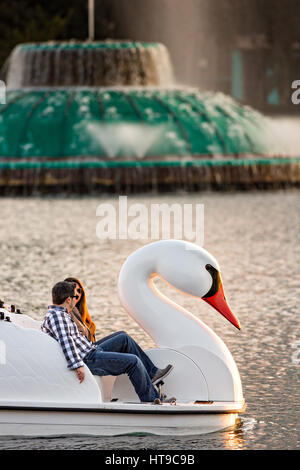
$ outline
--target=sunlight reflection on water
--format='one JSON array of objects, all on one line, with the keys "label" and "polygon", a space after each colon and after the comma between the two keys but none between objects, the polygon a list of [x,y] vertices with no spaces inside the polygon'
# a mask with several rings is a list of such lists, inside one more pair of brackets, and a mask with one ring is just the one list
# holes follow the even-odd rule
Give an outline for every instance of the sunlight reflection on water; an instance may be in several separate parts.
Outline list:
[{"label": "sunlight reflection on water", "polygon": [[[201,203],[205,205],[205,248],[213,254],[220,263],[226,295],[233,311],[241,321],[242,329],[239,333],[204,302],[184,296],[161,283],[157,284],[165,294],[206,322],[226,342],[240,370],[247,407],[246,411],[234,429],[208,435],[181,437],[137,436],[105,437],[74,437],[18,439],[0,439],[0,448],[53,449],[246,449],[299,448],[299,420],[300,402],[299,379],[300,365],[293,362],[293,344],[300,340],[300,325],[298,304],[299,286],[299,245],[297,241],[299,230],[299,191],[284,192],[219,194],[209,193],[176,196],[130,197],[128,203],[175,203]],[[70,275],[79,277],[86,287],[89,309],[97,325],[98,338],[117,330],[126,330],[145,348],[154,346],[153,342],[127,315],[120,303],[117,293],[117,281],[120,267],[129,253],[148,242],[144,240],[99,240],[96,236],[96,209],[100,202],[111,202],[117,206],[117,198],[65,198],[0,199],[0,211],[2,223],[0,227],[1,259],[1,296],[8,304],[12,303],[37,319],[42,319],[50,299],[51,288],[54,283]]]}]

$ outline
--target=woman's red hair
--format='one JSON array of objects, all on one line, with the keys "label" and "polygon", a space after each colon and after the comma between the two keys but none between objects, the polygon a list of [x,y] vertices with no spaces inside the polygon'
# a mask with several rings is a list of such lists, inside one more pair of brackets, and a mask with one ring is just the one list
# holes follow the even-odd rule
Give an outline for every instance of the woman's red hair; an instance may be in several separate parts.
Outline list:
[{"label": "woman's red hair", "polygon": [[76,306],[79,311],[80,312],[83,323],[86,325],[90,332],[92,342],[95,342],[95,336],[96,326],[94,322],[92,320],[88,311],[86,300],[85,290],[84,289],[82,284],[79,279],[78,279],[74,277],[70,277],[65,279],[66,282],[73,282],[79,285],[82,291],[81,298],[76,305]]}]

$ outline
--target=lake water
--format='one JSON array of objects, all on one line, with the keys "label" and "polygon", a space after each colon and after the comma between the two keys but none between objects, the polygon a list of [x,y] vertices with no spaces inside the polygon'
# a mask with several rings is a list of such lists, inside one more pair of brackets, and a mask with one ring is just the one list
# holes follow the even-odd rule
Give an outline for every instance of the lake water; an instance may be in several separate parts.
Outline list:
[{"label": "lake water", "polygon": [[[300,367],[299,264],[299,236],[300,214],[299,191],[292,190],[287,192],[205,193],[190,195],[142,196],[128,198],[128,205],[137,202],[145,204],[148,209],[150,203],[203,203],[205,210],[205,230],[204,247],[216,257],[220,264],[226,295],[232,309],[241,322],[242,330],[238,331],[204,302],[184,296],[159,283],[164,293],[203,320],[223,339],[231,351],[240,371],[247,408],[235,429],[201,436],[177,437],[139,436],[105,437],[66,437],[52,438],[0,439],[0,449],[259,449],[294,449],[300,447],[300,389],[299,385]],[[50,292],[54,283],[70,275],[77,276],[86,288],[89,310],[97,325],[97,338],[118,330],[126,330],[145,348],[154,346],[152,340],[127,315],[120,303],[117,293],[118,273],[123,262],[131,252],[150,240],[99,240],[96,235],[97,218],[96,209],[100,203],[118,204],[118,198],[0,198],[1,289],[0,296],[8,304],[16,304],[24,312],[41,321],[51,300]]]}]

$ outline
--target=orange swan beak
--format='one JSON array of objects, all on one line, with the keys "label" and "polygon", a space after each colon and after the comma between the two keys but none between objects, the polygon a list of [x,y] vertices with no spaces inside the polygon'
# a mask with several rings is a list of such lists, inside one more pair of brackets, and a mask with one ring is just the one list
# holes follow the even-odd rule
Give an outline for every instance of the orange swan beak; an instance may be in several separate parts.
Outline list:
[{"label": "orange swan beak", "polygon": [[226,300],[225,296],[222,282],[220,280],[217,292],[213,295],[209,297],[202,297],[202,299],[213,307],[221,314],[231,323],[237,328],[240,330],[241,328],[240,323],[231,310]]}]

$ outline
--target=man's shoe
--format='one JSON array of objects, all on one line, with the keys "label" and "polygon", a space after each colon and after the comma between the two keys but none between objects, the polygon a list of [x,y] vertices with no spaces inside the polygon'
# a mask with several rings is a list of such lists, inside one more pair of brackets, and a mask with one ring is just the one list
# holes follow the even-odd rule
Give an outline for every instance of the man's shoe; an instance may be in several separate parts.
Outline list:
[{"label": "man's shoe", "polygon": [[173,369],[175,367],[170,364],[165,368],[163,369],[158,369],[158,370],[152,379],[153,386],[154,385],[155,385],[168,376]]},{"label": "man's shoe", "polygon": [[176,404],[176,400],[177,401],[175,397],[170,397],[172,398],[164,398],[162,401],[160,398],[156,398],[153,403],[156,405],[160,405],[164,403],[175,404]]}]

